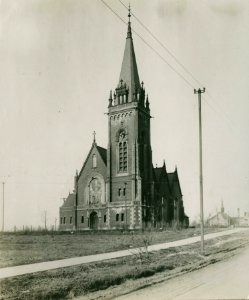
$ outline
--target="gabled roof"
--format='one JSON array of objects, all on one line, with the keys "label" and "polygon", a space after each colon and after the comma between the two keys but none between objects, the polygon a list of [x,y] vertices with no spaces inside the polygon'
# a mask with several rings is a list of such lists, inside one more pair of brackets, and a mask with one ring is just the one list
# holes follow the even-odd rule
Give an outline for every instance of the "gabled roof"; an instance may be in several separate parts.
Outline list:
[{"label": "gabled roof", "polygon": [[175,183],[177,183],[179,188],[180,194],[182,195],[180,183],[178,175],[177,168],[176,168],[174,172],[170,173],[168,173],[168,177],[170,189],[172,190],[174,186]]},{"label": "gabled roof", "polygon": [[106,166],[107,162],[107,149],[103,148],[104,147],[97,146],[98,151],[101,157],[105,164]]},{"label": "gabled roof", "polygon": [[154,169],[153,167],[156,182],[159,182],[163,169],[163,167],[155,167]]},{"label": "gabled roof", "polygon": [[175,172],[171,172],[173,173],[168,173],[168,178],[170,187],[174,186],[173,185],[173,184],[175,177]]},{"label": "gabled roof", "polygon": [[75,201],[76,195],[75,193],[69,193],[68,197],[66,199],[62,205],[61,207],[73,207],[75,205]]},{"label": "gabled roof", "polygon": [[163,179],[163,181],[168,181],[167,174],[166,166],[165,164],[165,160],[162,167],[155,167],[155,168],[153,167],[154,176],[154,180],[157,182],[158,182]]},{"label": "gabled roof", "polygon": [[214,215],[208,218],[208,220],[216,219],[216,218],[220,216],[224,219],[230,219],[231,218],[227,213],[221,212],[219,212]]},{"label": "gabled roof", "polygon": [[126,85],[129,89],[129,97],[128,95],[129,100],[127,101],[131,102],[132,100],[133,94],[134,94],[136,90],[140,89],[140,84],[137,66],[134,48],[133,43],[131,28],[130,21],[128,23],[128,29],[125,47],[122,65],[119,79],[119,83],[122,80]]},{"label": "gabled roof", "polygon": [[97,146],[97,145],[94,141],[90,150],[80,171],[79,176],[80,176],[87,162],[92,151],[95,146],[98,152],[99,152],[100,156],[102,159],[105,165],[107,165],[107,149],[103,148],[104,147]]}]

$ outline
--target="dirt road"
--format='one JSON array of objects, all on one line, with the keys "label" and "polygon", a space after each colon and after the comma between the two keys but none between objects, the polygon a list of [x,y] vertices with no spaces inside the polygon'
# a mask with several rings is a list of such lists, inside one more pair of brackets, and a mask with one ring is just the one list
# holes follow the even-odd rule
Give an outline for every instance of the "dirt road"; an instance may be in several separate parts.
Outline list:
[{"label": "dirt road", "polygon": [[189,299],[193,300],[206,299],[249,299],[249,245],[236,255],[228,260],[217,263],[196,271],[188,273],[165,282],[138,291],[118,298],[118,300],[144,300],[148,299],[152,300],[171,299]]}]

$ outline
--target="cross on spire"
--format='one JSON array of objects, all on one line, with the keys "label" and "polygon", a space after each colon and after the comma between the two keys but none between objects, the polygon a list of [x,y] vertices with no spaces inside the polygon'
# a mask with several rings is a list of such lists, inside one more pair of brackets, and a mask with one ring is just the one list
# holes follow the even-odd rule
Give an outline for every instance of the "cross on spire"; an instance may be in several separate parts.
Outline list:
[{"label": "cross on spire", "polygon": [[133,42],[132,35],[131,24],[130,19],[132,15],[130,6],[129,4],[128,11],[128,28],[127,33],[124,53],[121,70],[119,78],[118,86],[120,89],[121,85],[120,79],[124,80],[122,81],[123,86],[125,84],[128,90],[129,90],[128,95],[128,102],[132,102],[133,100],[133,96],[136,91],[140,91],[141,87],[141,84],[139,78],[136,60]]},{"label": "cross on spire", "polygon": [[93,131],[93,143],[96,143],[96,133],[97,132]]},{"label": "cross on spire", "polygon": [[129,2],[128,13],[129,11],[128,15],[129,21],[128,21],[130,24],[131,13],[131,9],[130,4]]},{"label": "cross on spire", "polygon": [[131,24],[130,20],[131,16],[131,10],[130,5],[129,3],[128,12],[128,25],[127,38],[132,38],[131,28]]}]

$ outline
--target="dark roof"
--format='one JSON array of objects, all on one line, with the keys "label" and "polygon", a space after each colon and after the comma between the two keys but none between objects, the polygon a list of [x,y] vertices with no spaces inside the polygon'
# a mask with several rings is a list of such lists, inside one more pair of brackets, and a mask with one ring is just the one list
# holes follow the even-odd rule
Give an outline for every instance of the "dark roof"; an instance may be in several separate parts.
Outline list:
[{"label": "dark roof", "polygon": [[168,178],[170,187],[174,186],[173,185],[173,184],[175,177],[175,172],[171,173],[168,173]]},{"label": "dark roof", "polygon": [[105,164],[107,164],[107,149],[103,148],[99,146],[97,146],[98,151]]},{"label": "dark roof", "polygon": [[92,145],[92,146],[83,165],[79,174],[80,177],[81,175],[81,174],[87,162],[92,151],[93,147],[96,147],[102,159],[106,166],[107,162],[107,149],[103,148],[99,146],[94,142]]},{"label": "dark roof", "polygon": [[75,205],[75,201],[76,195],[75,193],[69,193],[68,197],[66,199],[61,207],[71,207]]},{"label": "dark roof", "polygon": [[179,179],[178,174],[177,168],[174,172],[170,173],[168,173],[168,177],[170,189],[172,190],[175,183],[176,184],[177,184],[179,188],[179,191],[182,197],[182,195],[181,188]]},{"label": "dark roof", "polygon": [[160,179],[161,174],[163,170],[163,167],[155,167],[157,168],[153,168],[156,181],[158,182]]}]

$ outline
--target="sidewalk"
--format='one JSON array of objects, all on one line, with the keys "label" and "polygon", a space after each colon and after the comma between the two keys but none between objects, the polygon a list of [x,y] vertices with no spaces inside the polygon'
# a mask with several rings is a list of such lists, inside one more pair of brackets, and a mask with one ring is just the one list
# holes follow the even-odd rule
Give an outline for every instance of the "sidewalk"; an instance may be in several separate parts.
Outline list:
[{"label": "sidewalk", "polygon": [[[124,250],[106,253],[85,256],[44,262],[36,263],[25,265],[14,266],[12,267],[0,268],[0,279],[21,275],[50,270],[60,268],[95,262],[132,255],[140,249],[133,248],[133,249]],[[200,241],[200,236],[198,236],[189,238],[166,243],[163,243],[149,246],[147,251],[156,251],[164,249],[192,244]],[[216,233],[213,233],[205,235],[205,240],[207,240],[222,236],[228,235],[242,231],[249,230],[249,228],[238,228]]]}]

